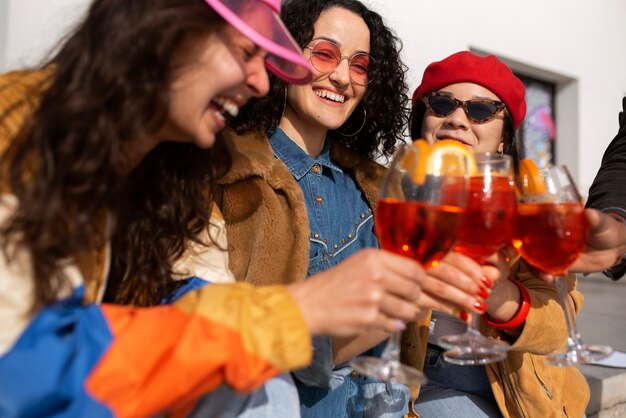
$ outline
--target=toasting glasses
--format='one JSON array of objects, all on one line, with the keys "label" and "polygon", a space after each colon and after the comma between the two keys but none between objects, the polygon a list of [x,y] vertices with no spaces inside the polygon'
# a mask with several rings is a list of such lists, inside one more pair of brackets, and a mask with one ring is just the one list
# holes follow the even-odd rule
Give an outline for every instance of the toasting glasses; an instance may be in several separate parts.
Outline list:
[{"label": "toasting glasses", "polygon": [[[454,250],[466,255],[478,263],[483,263],[486,258],[511,241],[515,215],[516,199],[511,156],[487,153],[475,155],[477,174],[471,177],[466,211]],[[450,363],[462,365],[474,365],[492,363],[506,358],[509,345],[505,342],[484,337],[478,329],[479,318],[478,314],[471,314],[467,330],[464,334],[444,336],[439,339],[439,345],[449,350],[444,353],[444,359]]]},{"label": "toasting glasses", "polygon": [[[453,141],[441,141],[430,147],[423,141],[416,141],[411,145],[403,145],[399,147],[394,156],[382,184],[375,219],[375,230],[382,248],[418,261],[425,267],[430,267],[445,255],[453,245],[461,222],[466,200],[467,175],[474,166],[473,157],[466,149]],[[359,373],[384,381],[395,381],[407,384],[423,383],[426,379],[418,370],[400,363],[400,333],[394,333],[390,337],[381,358],[367,357],[358,357],[352,361],[353,368]]]},{"label": "toasting glasses", "polygon": [[531,180],[536,186],[520,192],[518,206],[518,218],[514,244],[526,262],[543,271],[554,275],[561,306],[564,310],[568,333],[567,347],[564,351],[551,354],[546,359],[550,364],[559,365],[584,364],[607,357],[612,351],[611,347],[596,345],[584,345],[576,329],[574,310],[568,295],[568,285],[565,277],[568,267],[582,254],[588,235],[588,229],[580,196],[566,166],[556,166],[541,172],[541,179]]}]

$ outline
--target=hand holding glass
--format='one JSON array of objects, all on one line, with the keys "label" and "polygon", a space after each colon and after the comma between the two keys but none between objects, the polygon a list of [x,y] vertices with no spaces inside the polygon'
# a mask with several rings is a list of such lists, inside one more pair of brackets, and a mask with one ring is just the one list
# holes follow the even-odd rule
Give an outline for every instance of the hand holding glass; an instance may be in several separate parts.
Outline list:
[{"label": "hand holding glass", "polygon": [[[471,177],[467,205],[459,235],[454,250],[467,256],[480,264],[489,256],[511,241],[515,215],[516,199],[511,156],[486,153],[475,155],[477,175]],[[487,338],[480,334],[478,328],[479,316],[472,312],[467,330],[464,334],[443,336],[438,341],[439,345],[449,350],[444,353],[444,359],[450,363],[462,365],[475,365],[491,363],[503,360],[506,356],[509,346],[506,342]]]},{"label": "hand holding glass", "polygon": [[545,358],[551,364],[560,365],[584,364],[607,357],[612,351],[611,347],[595,345],[584,345],[576,329],[574,313],[565,276],[568,268],[582,253],[588,237],[588,228],[580,195],[565,166],[556,166],[542,172],[543,182],[538,190],[522,191],[519,196],[518,209],[518,219],[514,242],[515,246],[525,261],[540,270],[554,275],[560,303],[564,311],[568,332],[567,346],[565,351],[551,354]]},{"label": "hand holding glass", "polygon": [[[424,143],[411,145],[403,145],[398,148],[383,181],[377,206],[375,222],[375,231],[382,248],[391,252],[409,257],[419,262],[426,267],[430,267],[445,255],[453,245],[461,221],[466,199],[467,174],[470,164],[465,154],[453,155],[433,151]],[[352,361],[352,366],[359,373],[384,381],[395,381],[407,384],[424,383],[426,379],[418,370],[400,363],[400,333],[393,333],[390,338],[381,358],[367,357],[358,357]]]}]

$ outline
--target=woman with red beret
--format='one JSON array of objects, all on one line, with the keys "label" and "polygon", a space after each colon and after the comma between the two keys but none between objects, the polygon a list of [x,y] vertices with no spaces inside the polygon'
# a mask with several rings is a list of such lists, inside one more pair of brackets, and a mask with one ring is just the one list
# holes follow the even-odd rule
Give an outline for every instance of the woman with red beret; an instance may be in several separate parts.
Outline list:
[{"label": "woman with red beret", "polygon": [[[582,375],[576,368],[551,366],[544,362],[544,355],[563,347],[567,338],[567,330],[555,287],[529,273],[524,265],[516,259],[507,264],[505,255],[501,253],[491,257],[500,268],[502,278],[511,277],[517,280],[497,280],[491,289],[486,313],[481,317],[480,330],[485,336],[507,342],[511,347],[505,360],[485,365],[461,366],[445,363],[437,341],[440,336],[465,332],[466,323],[439,311],[432,312],[424,372],[430,381],[422,387],[413,408],[423,417],[583,417],[589,397],[589,387]],[[506,65],[494,56],[481,57],[466,51],[462,51],[427,66],[421,83],[414,93],[410,128],[412,138],[424,138],[430,142],[448,138],[456,140],[478,153],[490,152],[511,155],[516,173],[525,150],[516,133],[523,122],[526,110],[524,85]],[[583,297],[576,289],[576,277],[571,275],[567,277],[572,302],[576,312],[582,307]]]}]

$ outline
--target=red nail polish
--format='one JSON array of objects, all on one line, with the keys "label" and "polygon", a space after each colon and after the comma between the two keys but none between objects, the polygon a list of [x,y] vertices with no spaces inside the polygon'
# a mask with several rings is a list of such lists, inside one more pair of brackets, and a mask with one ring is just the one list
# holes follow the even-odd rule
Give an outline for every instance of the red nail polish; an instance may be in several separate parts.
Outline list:
[{"label": "red nail polish", "polygon": [[462,321],[466,322],[468,318],[468,316],[467,312],[463,311],[461,311],[459,315],[459,317]]},{"label": "red nail polish", "polygon": [[489,293],[486,289],[482,288],[481,288],[477,294],[477,295],[483,299],[487,299],[489,295]]},{"label": "red nail polish", "polygon": [[493,282],[485,275],[484,274],[481,278],[482,283],[488,288],[491,289],[493,286]]},{"label": "red nail polish", "polygon": [[474,303],[474,307],[481,312],[485,312],[487,309],[487,307],[485,303],[483,302],[477,301]]}]

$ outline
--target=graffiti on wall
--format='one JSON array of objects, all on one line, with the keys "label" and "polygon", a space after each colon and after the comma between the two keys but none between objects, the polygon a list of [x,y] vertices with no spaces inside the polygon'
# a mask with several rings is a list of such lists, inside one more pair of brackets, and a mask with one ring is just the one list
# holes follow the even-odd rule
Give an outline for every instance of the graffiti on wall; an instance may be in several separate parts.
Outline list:
[{"label": "graffiti on wall", "polygon": [[554,163],[556,136],[554,106],[554,95],[555,89],[553,84],[526,77],[520,76],[526,88],[526,92],[527,114],[520,130],[520,135],[526,148],[526,158],[533,159],[540,169],[548,167]]}]

